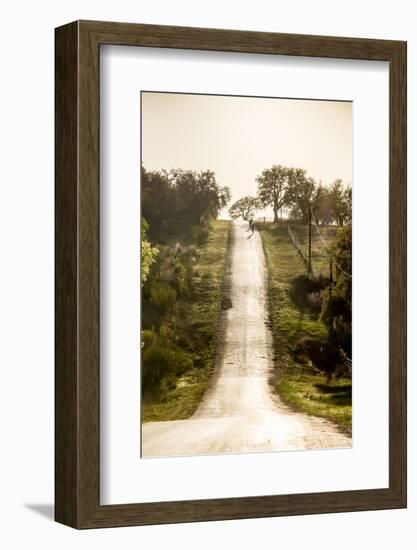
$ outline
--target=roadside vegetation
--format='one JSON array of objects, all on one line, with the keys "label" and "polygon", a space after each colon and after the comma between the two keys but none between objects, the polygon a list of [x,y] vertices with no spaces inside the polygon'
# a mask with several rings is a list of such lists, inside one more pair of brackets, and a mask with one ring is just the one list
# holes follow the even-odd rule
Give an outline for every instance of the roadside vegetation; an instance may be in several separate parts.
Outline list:
[{"label": "roadside vegetation", "polygon": [[284,402],[296,409],[312,415],[322,417],[330,420],[337,424],[340,430],[347,434],[351,434],[352,420],[352,386],[351,379],[342,377],[335,379],[330,383],[321,375],[304,374],[302,377],[298,374],[291,374],[287,372],[280,377],[277,384],[277,389]]},{"label": "roadside vegetation", "polygon": [[[351,373],[348,362],[351,352],[351,340],[350,311],[346,311],[346,302],[343,297],[344,291],[340,289],[341,296],[338,295],[338,285],[342,286],[342,278],[334,276],[337,282],[332,284],[332,295],[329,302],[329,260],[316,263],[316,276],[307,276],[305,263],[292,242],[286,224],[259,224],[266,256],[268,272],[270,319],[273,336],[275,358],[277,367],[275,382],[276,389],[286,403],[298,410],[328,418],[338,424],[344,431],[349,432],[351,428]],[[342,239],[346,229],[323,231],[329,243],[334,246]],[[347,315],[346,322],[342,313],[344,308]],[[343,394],[339,393],[341,385],[345,390]],[[296,228],[301,232],[305,228],[301,226]]]},{"label": "roadside vegetation", "polygon": [[214,173],[179,170],[149,172],[142,168],[142,300],[141,363],[142,421],[185,419],[194,412],[202,398],[214,366],[216,347],[216,330],[221,308],[223,282],[231,227],[230,222],[216,219],[219,212],[229,199],[229,189],[218,186]]},{"label": "roadside vegetation", "polygon": [[[261,234],[268,268],[269,307],[276,368],[274,386],[285,402],[296,409],[332,420],[346,433],[351,433],[351,306],[351,244],[351,187],[338,180],[327,186],[316,182],[302,170],[278,165],[264,170],[257,178],[258,195],[239,198],[229,209],[230,217],[253,221],[259,209],[270,206],[274,215],[272,224],[259,219],[254,223]],[[202,398],[215,365],[218,322],[222,305],[223,283],[231,235],[231,222],[218,220],[219,211],[230,201],[229,189],[218,184],[212,171],[197,172],[188,170],[148,171],[142,166],[141,280],[142,288],[141,371],[142,421],[183,419],[193,414]]]},{"label": "roadside vegetation", "polygon": [[351,304],[351,247],[352,243],[351,222],[351,187],[338,180],[327,186],[310,178],[304,170],[284,167],[279,165],[266,169],[257,177],[258,193],[256,197],[245,197],[231,207],[229,211],[232,217],[253,218],[260,208],[271,205],[274,216],[272,224],[258,218],[255,225],[261,233],[268,269],[270,320],[273,336],[276,367],[275,388],[286,403],[298,410],[333,420],[344,432],[351,433]]}]

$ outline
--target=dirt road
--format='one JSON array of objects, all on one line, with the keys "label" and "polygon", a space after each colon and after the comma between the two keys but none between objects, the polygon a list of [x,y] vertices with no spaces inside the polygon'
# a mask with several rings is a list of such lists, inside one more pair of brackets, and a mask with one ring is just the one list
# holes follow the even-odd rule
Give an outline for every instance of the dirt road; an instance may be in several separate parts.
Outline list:
[{"label": "dirt road", "polygon": [[334,425],[325,420],[294,412],[284,405],[271,389],[269,382],[273,366],[272,357],[272,337],[268,323],[265,257],[260,236],[256,231],[253,236],[246,225],[234,224],[233,231],[230,271],[228,279],[231,307],[223,312],[220,326],[218,363],[210,385],[199,407],[193,416],[187,420],[145,423],[142,430],[142,456],[147,457],[292,450],[351,447],[351,439],[341,434]]}]

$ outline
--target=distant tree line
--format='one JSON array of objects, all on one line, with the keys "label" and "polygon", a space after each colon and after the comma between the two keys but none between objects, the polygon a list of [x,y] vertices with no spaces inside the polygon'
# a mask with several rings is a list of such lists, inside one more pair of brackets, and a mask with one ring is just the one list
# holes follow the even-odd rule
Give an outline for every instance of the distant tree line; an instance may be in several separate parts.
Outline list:
[{"label": "distant tree line", "polygon": [[232,218],[240,218],[247,220],[254,216],[256,211],[267,206],[272,207],[275,223],[279,222],[279,212],[285,209],[289,212],[289,217],[304,224],[308,224],[310,209],[319,224],[326,225],[335,224],[339,226],[350,225],[352,213],[352,193],[351,186],[345,184],[339,179],[335,180],[330,186],[326,186],[308,176],[306,170],[295,168],[290,168],[280,165],[275,165],[264,170],[255,178],[258,185],[257,196],[247,196],[240,199],[231,206],[229,213]]}]

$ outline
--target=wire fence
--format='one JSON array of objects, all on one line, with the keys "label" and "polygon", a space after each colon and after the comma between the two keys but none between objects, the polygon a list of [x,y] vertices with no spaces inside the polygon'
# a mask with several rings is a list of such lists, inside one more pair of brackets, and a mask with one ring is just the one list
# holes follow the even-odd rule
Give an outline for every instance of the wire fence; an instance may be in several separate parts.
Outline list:
[{"label": "wire fence", "polygon": [[304,262],[306,266],[307,270],[310,268],[310,273],[314,276],[316,276],[316,273],[310,261],[311,266],[309,266],[309,260],[307,256],[302,249],[297,237],[292,229],[290,225],[288,225],[288,233],[294,246]]},{"label": "wire fence", "polygon": [[[349,273],[336,261],[334,251],[332,248],[326,241],[321,233],[314,215],[311,209],[311,221],[315,228],[320,240],[324,247],[326,254],[329,258],[330,270],[331,272],[333,265],[348,278],[352,279],[352,274]],[[306,266],[306,268],[313,276],[317,276],[316,272],[313,266],[311,256],[310,259],[304,251],[300,242],[292,227],[289,224],[287,227],[288,233],[294,246],[301,257]],[[342,358],[342,366],[346,374],[350,376],[352,375],[352,361],[340,346],[340,350]]]},{"label": "wire fence", "polygon": [[311,217],[311,219],[319,236],[319,237],[326,249],[328,253],[329,257],[332,257],[333,263],[344,275],[350,278],[352,278],[352,274],[351,274],[344,270],[336,260],[333,251],[323,237],[320,231],[312,210],[310,207]]}]

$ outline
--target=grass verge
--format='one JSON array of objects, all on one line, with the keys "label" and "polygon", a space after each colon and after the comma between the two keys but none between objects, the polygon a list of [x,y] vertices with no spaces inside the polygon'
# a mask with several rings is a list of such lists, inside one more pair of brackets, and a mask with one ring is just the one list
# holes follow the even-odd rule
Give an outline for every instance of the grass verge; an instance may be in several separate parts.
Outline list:
[{"label": "grass verge", "polygon": [[[316,229],[313,224],[312,229],[312,240],[311,244],[312,252],[312,264],[314,269],[317,274],[323,274],[327,276],[329,272],[329,256],[325,246],[319,236]],[[307,257],[308,254],[308,227],[300,224],[291,225],[293,231],[297,238],[299,245]],[[336,238],[342,228],[333,226],[320,226],[320,232],[326,244],[330,247]]]},{"label": "grass verge", "polygon": [[[305,374],[294,358],[292,349],[300,337],[324,338],[328,329],[315,312],[308,307],[304,307],[294,299],[293,279],[306,273],[304,263],[291,241],[286,225],[266,224],[258,224],[261,235],[267,263],[270,322],[273,336],[274,353],[277,372],[274,385],[277,392],[287,404],[296,410],[331,420],[345,433],[351,433],[351,379],[337,379],[328,384],[326,377],[319,374]],[[316,251],[316,265],[316,273],[324,272],[328,265],[324,260],[318,261],[318,251]],[[306,231],[305,227],[292,225],[293,231],[297,233],[300,242],[303,243],[303,236]],[[335,228],[325,231],[329,246],[336,235]],[[315,241],[313,251],[318,245]]]},{"label": "grass verge", "polygon": [[198,259],[194,269],[192,298],[187,304],[183,304],[191,323],[190,332],[193,337],[193,353],[194,364],[198,365],[165,386],[152,399],[148,398],[142,401],[142,422],[175,420],[187,418],[193,414],[201,401],[214,368],[217,342],[216,336],[223,294],[223,284],[228,251],[230,244],[231,222],[222,220],[215,220],[211,224],[206,242],[198,248]]},{"label": "grass verge", "polygon": [[296,410],[331,420],[338,426],[340,430],[349,435],[352,433],[352,408],[351,404],[352,396],[352,388],[351,379],[345,378],[341,378],[333,380],[329,383],[324,376],[318,375],[299,375],[284,373],[280,375],[276,385],[276,389],[285,403]]},{"label": "grass verge", "polygon": [[259,224],[267,264],[270,319],[274,342],[275,355],[279,366],[283,369],[294,366],[294,361],[291,355],[291,348],[301,336],[310,336],[315,337],[326,336],[326,326],[317,318],[317,314],[313,313],[307,308],[303,308],[296,304],[292,297],[292,279],[298,276],[305,275],[305,266],[303,261],[292,243],[286,226],[282,226],[271,224]]}]

